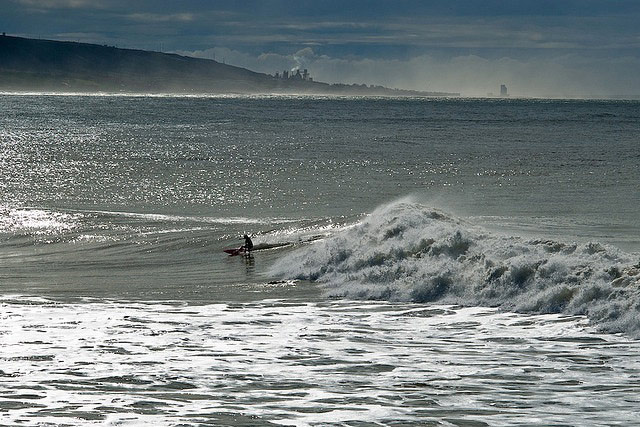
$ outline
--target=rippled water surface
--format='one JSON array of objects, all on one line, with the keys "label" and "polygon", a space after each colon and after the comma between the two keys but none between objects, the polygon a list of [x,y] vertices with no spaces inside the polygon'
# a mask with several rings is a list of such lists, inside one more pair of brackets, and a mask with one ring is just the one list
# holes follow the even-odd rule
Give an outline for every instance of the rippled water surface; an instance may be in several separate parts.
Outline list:
[{"label": "rippled water surface", "polygon": [[0,418],[3,424],[42,423],[80,425],[101,422],[108,423],[251,425],[296,425],[333,422],[348,425],[400,424],[405,425],[630,425],[640,422],[637,409],[639,403],[640,345],[621,336],[594,335],[580,318],[552,315],[536,316],[501,313],[489,309],[431,305],[268,300],[252,303],[191,306],[183,304],[129,303],[90,300],[80,304],[58,304],[51,301],[16,297],[2,299],[2,356]]},{"label": "rippled water surface", "polygon": [[[640,308],[640,139],[640,103],[629,101],[402,99],[306,97],[189,97],[2,95],[0,100],[0,425],[23,425],[421,425],[638,425]],[[251,234],[256,248],[250,256],[227,256],[221,249],[240,246],[244,232]]]}]

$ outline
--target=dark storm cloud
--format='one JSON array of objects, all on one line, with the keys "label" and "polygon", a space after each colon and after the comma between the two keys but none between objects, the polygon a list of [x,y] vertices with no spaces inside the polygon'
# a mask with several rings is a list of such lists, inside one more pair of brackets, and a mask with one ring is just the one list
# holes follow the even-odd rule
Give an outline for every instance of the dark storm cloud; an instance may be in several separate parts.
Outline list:
[{"label": "dark storm cloud", "polygon": [[351,46],[351,54],[359,55],[358,47],[364,44],[370,53],[374,46],[380,46],[380,54],[385,55],[388,46],[422,47],[497,48],[511,47],[528,48],[621,48],[638,47],[636,26],[640,15],[640,1],[500,1],[496,0],[474,1],[364,1],[360,0],[342,1],[329,0],[319,1],[188,1],[144,0],[132,1],[110,0],[2,0],[5,12],[0,22],[10,32],[33,36],[52,37],[65,33],[81,34],[86,31],[92,40],[102,33],[106,41],[115,37],[129,44],[144,47],[157,42],[156,33],[177,35],[176,39],[162,41],[173,48],[185,50],[208,47],[213,41],[231,48],[247,46],[253,49],[300,47],[312,44],[326,44],[328,50],[333,46]]},{"label": "dark storm cloud", "polygon": [[[403,85],[421,89],[424,81],[437,82],[440,76],[433,73],[447,72],[446,63],[455,71],[461,62],[469,68],[470,74],[461,81],[446,82],[446,86],[469,87],[468,79],[484,81],[480,74],[499,74],[494,78],[506,80],[509,75],[523,87],[518,75],[528,75],[527,70],[537,69],[536,81],[543,85],[538,73],[557,80],[549,89],[575,87],[576,71],[590,88],[605,78],[620,83],[629,81],[606,64],[621,64],[619,70],[633,71],[639,56],[640,38],[637,24],[640,20],[640,1],[632,0],[469,0],[439,1],[397,0],[393,1],[335,0],[312,1],[258,0],[219,1],[201,0],[1,0],[0,31],[32,37],[74,40],[146,49],[173,51],[207,57],[225,58],[228,62],[264,71],[303,65],[312,67],[317,78],[334,80],[367,78],[367,82]],[[640,92],[640,83],[623,88],[617,83],[615,87],[601,90]],[[406,78],[401,81],[390,77],[394,66],[401,67]],[[497,82],[481,85],[474,93],[480,93]],[[296,54],[310,48],[304,55]]]}]

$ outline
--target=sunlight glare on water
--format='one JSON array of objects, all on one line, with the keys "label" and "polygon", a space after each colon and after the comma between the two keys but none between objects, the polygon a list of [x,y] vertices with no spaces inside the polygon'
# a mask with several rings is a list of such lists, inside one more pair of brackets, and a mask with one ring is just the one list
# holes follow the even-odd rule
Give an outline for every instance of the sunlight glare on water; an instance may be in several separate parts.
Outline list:
[{"label": "sunlight glare on water", "polygon": [[[513,99],[457,99],[330,97],[4,95],[0,95],[0,370],[0,424],[5,425],[506,425],[635,425],[638,421],[640,306],[640,171],[639,167],[640,102]],[[222,249],[238,249],[248,233],[255,249],[249,256],[228,256]]]},{"label": "sunlight glare on water", "polygon": [[634,397],[637,385],[639,344],[615,335],[593,335],[582,318],[553,315],[519,315],[483,308],[403,304],[266,300],[253,303],[191,306],[180,303],[166,304],[87,301],[81,304],[60,304],[42,299],[11,297],[2,300],[2,369],[0,379],[5,391],[0,400],[0,421],[9,424],[31,422],[82,425],[95,422],[181,424],[248,422],[260,424],[307,425],[328,422],[368,422],[420,424],[438,420],[477,422],[484,425],[573,424],[576,418],[589,425],[620,425],[639,421],[636,409],[640,399]]}]

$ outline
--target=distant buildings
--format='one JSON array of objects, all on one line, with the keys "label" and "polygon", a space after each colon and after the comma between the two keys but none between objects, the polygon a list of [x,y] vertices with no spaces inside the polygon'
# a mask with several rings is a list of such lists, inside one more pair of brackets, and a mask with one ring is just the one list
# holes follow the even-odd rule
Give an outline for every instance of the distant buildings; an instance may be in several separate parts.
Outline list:
[{"label": "distant buildings", "polygon": [[290,80],[313,81],[313,79],[309,74],[307,69],[304,69],[302,74],[299,69],[295,69],[295,75],[292,69],[291,74],[288,70],[284,70],[281,75],[278,71],[274,75],[275,79]]},{"label": "distant buildings", "polygon": [[500,97],[504,98],[510,96],[508,92],[507,87],[505,84],[501,84],[500,86],[500,90],[499,95],[495,94],[492,92],[487,93],[487,97],[491,98]]}]

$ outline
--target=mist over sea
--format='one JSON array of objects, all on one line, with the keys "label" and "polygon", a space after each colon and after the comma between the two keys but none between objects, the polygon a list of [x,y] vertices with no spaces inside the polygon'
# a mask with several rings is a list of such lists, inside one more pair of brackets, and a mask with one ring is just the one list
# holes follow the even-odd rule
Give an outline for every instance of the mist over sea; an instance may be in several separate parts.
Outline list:
[{"label": "mist over sea", "polygon": [[[0,425],[360,425],[631,425],[640,423],[640,186],[640,102],[632,101],[236,96],[215,97],[6,95],[0,96]],[[244,232],[252,236],[256,249],[251,256],[228,257],[221,249],[240,246]]]}]

